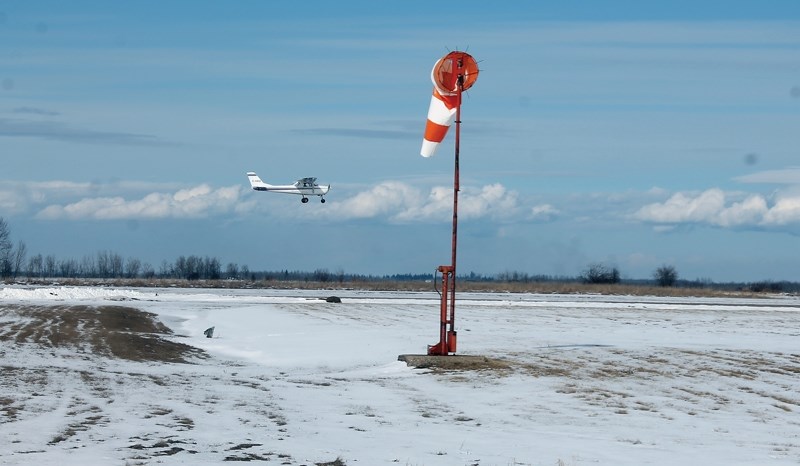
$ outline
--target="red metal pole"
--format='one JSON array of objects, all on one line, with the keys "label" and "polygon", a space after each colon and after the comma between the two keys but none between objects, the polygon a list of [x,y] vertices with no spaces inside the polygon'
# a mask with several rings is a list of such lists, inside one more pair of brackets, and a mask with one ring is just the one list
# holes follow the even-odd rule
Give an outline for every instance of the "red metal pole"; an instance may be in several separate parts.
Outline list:
[{"label": "red metal pole", "polygon": [[455,307],[457,248],[458,214],[458,194],[460,190],[460,125],[461,103],[464,77],[462,73],[463,64],[460,59],[458,62],[459,74],[457,80],[457,101],[455,125],[456,125],[455,134],[454,190],[453,213],[452,240],[452,256],[451,260],[452,276],[450,303],[449,328],[447,343],[447,352],[456,353],[457,344],[457,340],[455,328]]}]

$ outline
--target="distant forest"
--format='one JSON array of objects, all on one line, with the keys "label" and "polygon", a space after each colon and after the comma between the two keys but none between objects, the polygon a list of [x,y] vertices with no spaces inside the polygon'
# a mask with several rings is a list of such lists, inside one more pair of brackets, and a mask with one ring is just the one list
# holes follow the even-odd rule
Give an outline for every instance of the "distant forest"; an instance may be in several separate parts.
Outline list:
[{"label": "distant forest", "polygon": [[[114,252],[105,250],[79,258],[58,258],[54,255],[29,254],[24,241],[12,242],[10,227],[4,219],[0,216],[0,277],[4,280],[69,278],[102,279],[180,279],[192,281],[197,280],[285,281],[328,282],[376,282],[380,281],[421,282],[435,280],[434,273],[408,273],[385,275],[369,275],[348,273],[340,269],[334,271],[324,268],[308,271],[297,270],[253,271],[247,266],[230,262],[225,263],[216,257],[194,255],[180,256],[172,261],[163,260],[157,267],[133,257],[125,258]],[[565,283],[620,284],[650,286],[744,290],[756,292],[795,293],[800,291],[800,283],[784,281],[734,282],[716,283],[709,279],[686,280],[678,278],[678,272],[674,266],[664,265],[654,270],[651,279],[624,279],[617,267],[600,263],[592,263],[578,276],[533,275],[518,271],[507,271],[492,275],[471,272],[457,275],[457,281],[513,283]]]}]

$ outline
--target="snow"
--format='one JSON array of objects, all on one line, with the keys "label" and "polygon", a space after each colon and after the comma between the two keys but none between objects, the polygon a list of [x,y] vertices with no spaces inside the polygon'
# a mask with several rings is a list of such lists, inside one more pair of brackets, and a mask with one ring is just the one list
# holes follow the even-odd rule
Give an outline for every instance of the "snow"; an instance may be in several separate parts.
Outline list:
[{"label": "snow", "polygon": [[[391,464],[410,465],[787,465],[800,463],[800,349],[800,300],[793,297],[711,299],[616,296],[459,293],[457,299],[458,355],[483,355],[512,362],[512,370],[439,372],[411,368],[396,359],[401,354],[422,354],[438,340],[438,295],[431,293],[275,290],[239,290],[7,286],[0,289],[0,330],[9,329],[24,318],[7,311],[14,306],[123,305],[151,312],[176,333],[172,339],[204,350],[211,356],[188,364],[135,362],[90,355],[66,349],[3,342],[0,387],[0,464],[80,465],[95,464],[218,464],[227,460],[275,461],[279,464],[309,465],[340,460],[349,466]],[[325,296],[341,296],[342,303],[326,303]],[[214,325],[214,338],[206,338],[202,331]]]}]

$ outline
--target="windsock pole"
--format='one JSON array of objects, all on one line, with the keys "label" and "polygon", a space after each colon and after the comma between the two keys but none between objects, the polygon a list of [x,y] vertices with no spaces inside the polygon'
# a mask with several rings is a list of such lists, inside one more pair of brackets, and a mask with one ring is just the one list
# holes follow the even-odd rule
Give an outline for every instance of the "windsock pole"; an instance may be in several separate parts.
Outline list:
[{"label": "windsock pole", "polygon": [[460,190],[459,156],[460,144],[461,103],[464,81],[464,76],[461,72],[462,62],[459,58],[458,62],[459,72],[457,79],[457,99],[455,123],[456,127],[455,135],[453,215],[452,222],[451,257],[451,265],[440,265],[437,270],[442,274],[442,282],[440,302],[440,339],[438,343],[428,347],[428,355],[448,355],[457,351],[457,333],[455,329],[455,303],[457,248],[458,214],[458,194]]}]

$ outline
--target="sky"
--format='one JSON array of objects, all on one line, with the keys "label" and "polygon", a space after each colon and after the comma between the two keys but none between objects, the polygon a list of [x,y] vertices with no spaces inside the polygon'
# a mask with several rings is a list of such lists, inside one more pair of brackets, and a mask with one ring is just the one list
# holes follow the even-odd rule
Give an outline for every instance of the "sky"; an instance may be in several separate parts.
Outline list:
[{"label": "sky", "polygon": [[[0,1],[0,212],[16,241],[24,241],[29,253],[79,259],[105,250],[158,265],[182,255],[210,256],[258,270],[325,270],[367,274],[428,273],[450,262],[454,159],[453,128],[432,159],[419,156],[431,90],[430,71],[435,61],[451,50],[466,50],[479,61],[480,77],[464,98],[461,117],[458,272],[488,274],[515,271],[536,275],[577,276],[596,262],[617,267],[623,278],[649,278],[660,265],[675,266],[680,278],[718,281],[800,280],[800,130],[800,2],[678,1],[667,5],[628,1],[584,2],[459,2],[459,9],[433,9],[428,2],[214,2],[194,1],[117,3]],[[300,204],[298,196],[251,191],[244,173],[255,170],[267,183],[286,184],[309,175],[332,187],[324,203]]]}]

